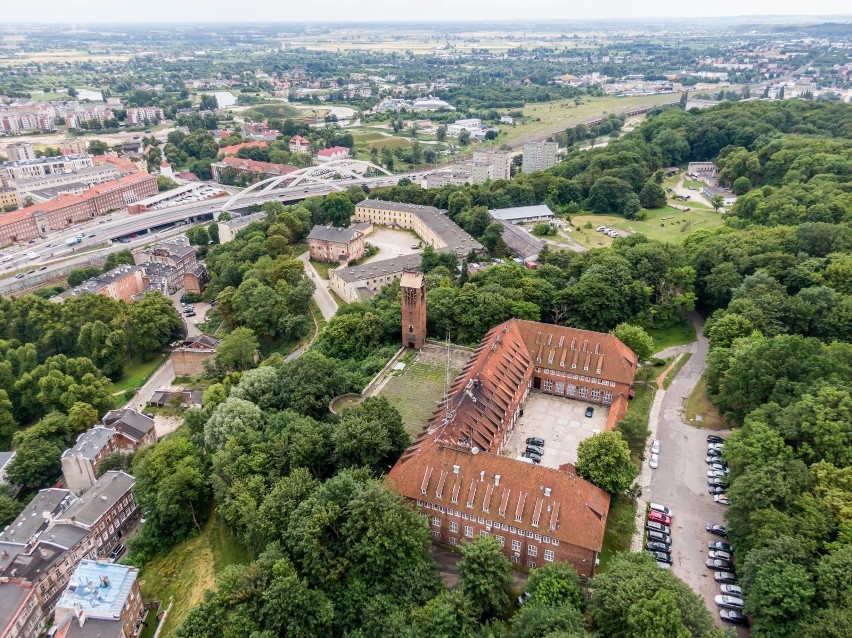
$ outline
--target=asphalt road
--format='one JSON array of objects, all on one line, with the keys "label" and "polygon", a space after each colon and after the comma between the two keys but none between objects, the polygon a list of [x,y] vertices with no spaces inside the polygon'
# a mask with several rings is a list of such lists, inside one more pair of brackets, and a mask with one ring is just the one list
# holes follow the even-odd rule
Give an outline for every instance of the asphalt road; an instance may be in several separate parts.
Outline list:
[{"label": "asphalt road", "polygon": [[309,253],[304,253],[298,257],[304,263],[305,271],[312,280],[315,285],[315,291],[313,297],[326,321],[332,318],[338,309],[338,304],[327,289],[328,282],[322,279],[317,272],[309,262]]},{"label": "asphalt road", "polygon": [[[702,335],[703,319],[693,312],[690,318],[698,334],[698,341],[679,349],[683,352],[691,352],[692,356],[671,383],[668,390],[658,392],[652,407],[650,424],[652,433],[648,440],[659,439],[661,447],[658,469],[651,471],[645,460],[640,481],[643,488],[642,503],[651,501],[665,505],[673,511],[672,538],[672,571],[704,599],[708,610],[719,626],[730,626],[720,620],[714,598],[720,592],[712,571],[704,565],[707,555],[707,542],[713,540],[725,540],[707,533],[704,527],[708,522],[724,523],[724,506],[716,504],[708,493],[706,455],[706,436],[711,433],[727,436],[727,431],[713,431],[690,426],[682,421],[683,401],[688,398],[705,369],[708,340]],[[748,636],[746,629],[738,629],[739,636]]]}]

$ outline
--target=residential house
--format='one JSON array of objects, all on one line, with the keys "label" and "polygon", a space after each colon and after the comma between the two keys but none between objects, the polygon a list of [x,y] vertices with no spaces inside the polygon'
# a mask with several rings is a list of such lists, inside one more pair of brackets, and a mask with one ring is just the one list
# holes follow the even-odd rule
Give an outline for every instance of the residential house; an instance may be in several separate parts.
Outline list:
[{"label": "residential house", "polygon": [[156,435],[154,421],[151,417],[142,414],[131,408],[122,408],[107,412],[102,419],[103,425],[116,431],[117,437],[115,445],[120,452],[129,453],[156,442]]},{"label": "residential house", "polygon": [[186,293],[195,294],[199,295],[203,293],[210,278],[209,274],[204,264],[200,263],[196,263],[194,267],[184,273],[184,278],[183,285]]},{"label": "residential house", "polygon": [[148,404],[155,407],[170,407],[177,406],[185,408],[193,407],[198,408],[202,408],[203,391],[199,389],[185,389],[183,390],[159,390],[154,392]]},{"label": "residential house", "polygon": [[295,135],[290,139],[289,144],[289,149],[291,153],[310,153],[310,141],[307,139],[299,135]]},{"label": "residential house", "polygon": [[244,215],[235,216],[231,219],[226,221],[218,221],[217,223],[219,234],[219,241],[221,245],[232,241],[238,232],[250,224],[256,221],[261,221],[267,219],[267,214],[263,212]]},{"label": "residential house", "polygon": [[179,347],[173,350],[171,358],[176,376],[194,376],[202,374],[205,370],[204,362],[214,360],[219,339],[203,334],[187,340]]},{"label": "residential house", "polygon": [[80,434],[74,446],[65,450],[61,457],[62,472],[66,488],[77,494],[82,492],[91,487],[97,481],[97,470],[102,460],[111,454],[118,451],[115,443],[116,431],[110,428],[97,426]]},{"label": "residential house", "polygon": [[145,290],[145,269],[141,266],[133,266],[124,264],[111,270],[96,276],[78,285],[50,298],[51,301],[60,302],[86,293],[103,295],[117,300],[130,301]]},{"label": "residential house", "polygon": [[34,589],[30,583],[20,578],[4,578],[0,583],[0,638],[38,638],[42,634],[45,623],[45,617],[38,598]]},{"label": "residential house", "polygon": [[228,179],[229,175],[252,174],[258,178],[279,177],[297,170],[297,167],[234,157],[224,157],[221,161],[211,164],[211,169],[214,180],[221,183]]}]

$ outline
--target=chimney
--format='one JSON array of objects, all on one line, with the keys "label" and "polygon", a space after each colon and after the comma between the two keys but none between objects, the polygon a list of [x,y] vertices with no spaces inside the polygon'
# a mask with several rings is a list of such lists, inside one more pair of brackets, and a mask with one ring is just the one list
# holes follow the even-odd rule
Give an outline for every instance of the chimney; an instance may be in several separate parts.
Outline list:
[{"label": "chimney", "polygon": [[484,481],[485,473],[485,472],[483,469],[480,473],[480,482]]},{"label": "chimney", "polygon": [[460,466],[458,465],[453,465],[453,473],[455,474],[459,474],[460,468]]},{"label": "chimney", "polygon": [[497,474],[494,477],[494,481],[495,487],[498,486],[501,478],[501,475]]}]

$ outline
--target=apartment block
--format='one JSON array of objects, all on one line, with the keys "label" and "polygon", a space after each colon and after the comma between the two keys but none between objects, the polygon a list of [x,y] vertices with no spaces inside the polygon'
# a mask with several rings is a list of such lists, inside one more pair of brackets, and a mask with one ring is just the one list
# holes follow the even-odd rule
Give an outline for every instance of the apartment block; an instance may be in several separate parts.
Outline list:
[{"label": "apartment block", "polygon": [[533,142],[524,144],[522,162],[522,172],[527,173],[542,171],[556,164],[556,156],[558,145],[556,142]]},{"label": "apartment block", "polygon": [[17,142],[7,145],[6,150],[8,160],[13,162],[31,160],[36,159],[36,155],[32,144],[28,142]]},{"label": "apartment block", "polygon": [[489,180],[493,181],[502,179],[507,180],[511,178],[511,165],[512,157],[510,151],[492,150],[476,150],[473,156],[473,166],[471,178],[471,183],[476,184],[482,184]]}]

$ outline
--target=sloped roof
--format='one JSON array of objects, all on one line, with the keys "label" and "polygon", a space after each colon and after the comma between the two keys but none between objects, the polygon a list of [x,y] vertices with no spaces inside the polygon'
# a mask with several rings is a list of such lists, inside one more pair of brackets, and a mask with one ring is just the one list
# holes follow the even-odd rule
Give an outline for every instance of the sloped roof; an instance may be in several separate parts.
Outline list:
[{"label": "sloped roof", "polygon": [[154,426],[154,420],[130,408],[122,408],[124,409],[113,410],[107,413],[102,419],[104,424],[114,429],[121,434],[140,442],[150,431]]},{"label": "sloped roof", "polygon": [[351,228],[344,228],[322,225],[315,225],[307,237],[308,240],[312,240],[344,243],[348,244],[364,234],[358,230]]},{"label": "sloped roof", "polygon": [[108,471],[102,476],[64,512],[59,520],[63,521],[69,521],[74,524],[90,527],[99,521],[134,485],[135,479],[127,473],[120,471]]},{"label": "sloped roof", "polygon": [[619,383],[632,384],[638,361],[637,355],[613,335],[574,328],[523,320],[510,320],[517,322],[518,328],[533,360],[534,364],[554,370],[563,370],[591,377],[609,380]]},{"label": "sloped roof", "polygon": [[415,455],[399,461],[387,476],[388,485],[402,494],[416,500],[421,498],[451,508],[456,508],[476,517],[522,526],[526,529],[539,530],[542,535],[598,552],[602,546],[610,498],[607,493],[571,472],[527,464],[512,458],[487,453],[471,454],[433,442]]}]

